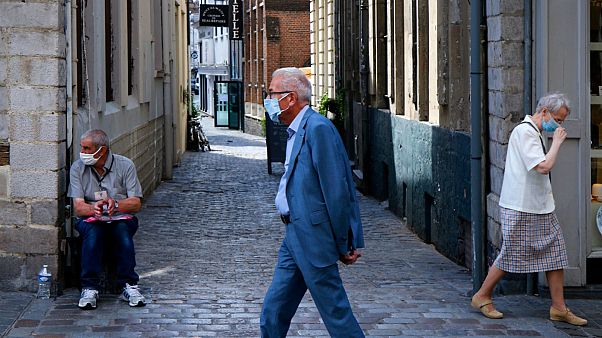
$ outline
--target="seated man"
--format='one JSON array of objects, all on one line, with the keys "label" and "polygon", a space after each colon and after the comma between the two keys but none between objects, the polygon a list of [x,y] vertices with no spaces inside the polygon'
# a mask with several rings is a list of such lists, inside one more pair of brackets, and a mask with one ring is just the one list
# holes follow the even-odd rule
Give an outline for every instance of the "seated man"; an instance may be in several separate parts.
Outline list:
[{"label": "seated man", "polygon": [[72,198],[77,219],[75,227],[82,239],[81,262],[81,296],[78,306],[82,309],[95,309],[98,297],[102,267],[103,250],[107,243],[111,243],[115,250],[116,264],[116,282],[118,287],[123,287],[121,298],[129,302],[129,306],[145,306],[145,299],[138,290],[139,276],[134,270],[136,264],[133,237],[138,227],[138,219],[132,215],[140,210],[142,193],[134,163],[126,157],[111,153],[109,145],[110,141],[106,133],[101,130],[90,130],[83,134],[80,141],[81,149],[80,158],[74,162],[70,170],[70,183],[68,197]]}]

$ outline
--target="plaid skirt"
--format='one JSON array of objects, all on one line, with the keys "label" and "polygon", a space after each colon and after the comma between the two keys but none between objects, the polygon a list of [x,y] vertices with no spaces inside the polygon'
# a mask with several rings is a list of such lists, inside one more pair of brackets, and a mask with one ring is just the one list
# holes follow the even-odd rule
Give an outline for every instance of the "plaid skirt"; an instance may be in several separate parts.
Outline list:
[{"label": "plaid skirt", "polygon": [[529,273],[564,269],[568,267],[568,262],[564,238],[557,218],[554,212],[547,214],[537,214],[527,213],[501,207],[501,218],[503,239],[501,252],[493,264],[501,270],[513,273]]}]

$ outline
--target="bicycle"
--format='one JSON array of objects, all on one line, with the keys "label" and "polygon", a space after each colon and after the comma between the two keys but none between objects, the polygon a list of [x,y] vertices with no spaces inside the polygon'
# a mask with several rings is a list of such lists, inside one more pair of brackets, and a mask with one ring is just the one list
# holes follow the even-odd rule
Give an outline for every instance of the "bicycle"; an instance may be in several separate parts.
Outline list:
[{"label": "bicycle", "polygon": [[193,151],[211,151],[210,145],[209,141],[204,132],[201,122],[202,118],[207,117],[204,115],[200,115],[195,118],[191,118],[188,122],[188,139],[189,141],[187,149]]}]

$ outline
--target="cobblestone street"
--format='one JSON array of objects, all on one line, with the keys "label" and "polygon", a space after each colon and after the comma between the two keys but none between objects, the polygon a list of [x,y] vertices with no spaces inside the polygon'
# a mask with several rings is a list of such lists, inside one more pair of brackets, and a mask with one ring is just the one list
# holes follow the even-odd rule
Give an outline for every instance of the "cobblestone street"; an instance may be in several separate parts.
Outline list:
[{"label": "cobblestone street", "polygon": [[[163,182],[143,203],[143,210],[139,213],[140,227],[135,237],[140,284],[149,304],[142,308],[130,308],[115,295],[102,295],[96,311],[82,311],[77,308],[78,290],[70,289],[54,300],[41,300],[16,294],[0,293],[0,316],[8,337],[38,336],[51,337],[187,337],[258,337],[260,313],[264,294],[270,282],[284,230],[273,203],[282,169],[281,164],[274,164],[274,175],[267,174],[265,141],[261,138],[229,130],[211,128],[213,120],[203,119],[212,148],[211,152],[187,152],[180,166],[174,169],[174,180]],[[366,240],[364,255],[355,265],[340,268],[354,312],[368,337],[447,336],[516,336],[565,337],[571,335],[602,336],[602,300],[567,300],[574,313],[586,316],[590,324],[584,329],[548,321],[549,299],[522,295],[496,297],[496,307],[506,315],[503,320],[489,320],[470,307],[468,294],[472,286],[469,271],[446,259],[431,246],[420,241],[386,206],[369,197],[362,196],[360,205]],[[311,337],[329,337],[308,293],[295,316],[288,336]],[[12,311],[17,303],[26,308]]]}]

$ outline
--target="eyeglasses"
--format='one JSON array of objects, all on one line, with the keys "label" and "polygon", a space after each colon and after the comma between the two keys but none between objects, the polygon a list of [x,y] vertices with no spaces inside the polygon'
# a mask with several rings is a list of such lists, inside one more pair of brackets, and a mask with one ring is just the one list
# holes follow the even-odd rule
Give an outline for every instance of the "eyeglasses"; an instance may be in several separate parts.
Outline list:
[{"label": "eyeglasses", "polygon": [[274,92],[264,93],[264,98],[267,99],[272,99],[272,95],[283,94],[291,93],[293,91],[276,91],[278,92]]},{"label": "eyeglasses", "polygon": [[[563,119],[558,118],[553,115],[551,111],[547,110],[547,111],[552,119],[557,123],[557,124],[562,125],[565,120]],[[567,116],[569,112],[567,109]]]}]

